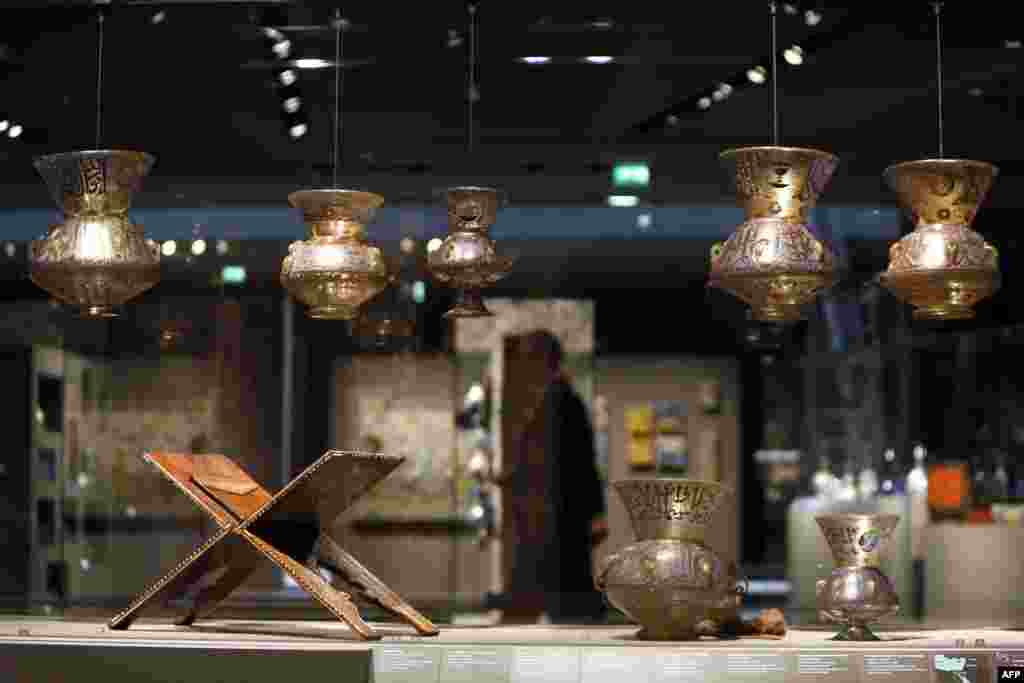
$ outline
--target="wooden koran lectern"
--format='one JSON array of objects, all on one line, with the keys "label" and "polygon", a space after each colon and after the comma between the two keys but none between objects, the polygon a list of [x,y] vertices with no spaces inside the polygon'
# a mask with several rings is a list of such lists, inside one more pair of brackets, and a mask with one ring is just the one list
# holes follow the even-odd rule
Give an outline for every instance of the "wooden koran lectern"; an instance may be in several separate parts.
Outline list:
[{"label": "wooden koran lectern", "polygon": [[328,534],[337,516],[404,461],[401,457],[355,452],[328,451],[274,496],[264,489],[233,461],[222,454],[187,454],[147,453],[144,457],[213,519],[219,530],[130,604],[128,608],[109,621],[110,629],[127,629],[146,606],[192,596],[192,607],[177,623],[186,626],[212,613],[267,558],[289,574],[304,590],[363,639],[376,639],[380,637],[362,618],[349,593],[336,589],[318,570],[325,569],[361,597],[399,616],[423,635],[437,635],[437,628],[343,549]]}]

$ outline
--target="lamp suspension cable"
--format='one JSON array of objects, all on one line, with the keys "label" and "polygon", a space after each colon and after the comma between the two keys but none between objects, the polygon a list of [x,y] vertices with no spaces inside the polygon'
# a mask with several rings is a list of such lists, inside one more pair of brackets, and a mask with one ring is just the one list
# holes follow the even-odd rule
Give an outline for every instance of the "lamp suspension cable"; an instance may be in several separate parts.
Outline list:
[{"label": "lamp suspension cable", "polygon": [[778,87],[777,40],[777,4],[774,0],[769,2],[770,18],[771,75],[770,110],[772,143],[773,147],[779,145]]},{"label": "lamp suspension cable", "polygon": [[474,108],[475,101],[479,95],[477,81],[477,20],[476,16],[477,8],[476,2],[470,2],[467,7],[469,17],[468,28],[468,47],[467,102],[467,150],[471,153],[474,148],[475,131]]},{"label": "lamp suspension cable", "polygon": [[940,159],[944,158],[944,123],[943,100],[944,81],[943,74],[942,29],[941,15],[943,2],[932,2],[935,17],[936,33],[936,54],[937,88],[938,150],[938,156]]},{"label": "lamp suspension cable", "polygon": [[340,8],[335,10],[333,25],[335,32],[335,53],[334,116],[335,120],[334,133],[334,157],[332,161],[332,185],[336,190],[338,187],[338,172],[341,156],[342,131],[341,108],[341,101],[343,84],[342,77],[342,31],[344,23]]},{"label": "lamp suspension cable", "polygon": [[102,122],[102,92],[103,70],[104,26],[105,18],[103,8],[97,9],[97,66],[96,89],[96,110],[95,133],[95,148],[100,149],[101,144]]}]

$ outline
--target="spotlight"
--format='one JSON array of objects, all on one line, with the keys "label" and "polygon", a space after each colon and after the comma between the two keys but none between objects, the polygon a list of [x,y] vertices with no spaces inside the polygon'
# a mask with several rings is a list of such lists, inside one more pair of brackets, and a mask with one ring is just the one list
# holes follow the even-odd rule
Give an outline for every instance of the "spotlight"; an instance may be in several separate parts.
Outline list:
[{"label": "spotlight", "polygon": [[23,127],[19,124],[14,124],[10,126],[7,132],[8,136],[13,139],[19,137],[23,131]]},{"label": "spotlight", "polygon": [[161,247],[161,252],[163,256],[169,257],[174,255],[177,251],[177,247],[176,243],[172,240],[168,240],[163,243]]},{"label": "spotlight", "polygon": [[593,28],[601,30],[608,30],[614,26],[614,22],[610,19],[599,19],[591,22],[590,25]]},{"label": "spotlight", "polygon": [[974,88],[969,89],[968,94],[974,97],[978,97],[983,96],[984,92],[981,88],[977,87],[972,87]]},{"label": "spotlight", "polygon": [[804,17],[806,25],[810,27],[818,26],[823,19],[822,13],[811,9],[805,11]]},{"label": "spotlight", "polygon": [[784,12],[788,15],[795,15],[798,10],[794,4],[790,3],[783,3],[782,8]]},{"label": "spotlight", "polygon": [[796,66],[803,64],[804,60],[804,51],[797,45],[793,45],[785,50],[783,54],[785,61],[791,65]]},{"label": "spotlight", "polygon": [[262,30],[265,37],[273,41],[278,42],[284,40],[284,34],[275,28],[271,27],[264,27]]},{"label": "spotlight", "polygon": [[198,239],[193,241],[191,247],[191,251],[194,256],[200,256],[205,253],[207,246],[206,241],[202,239]]},{"label": "spotlight", "polygon": [[288,86],[293,84],[297,81],[297,76],[294,70],[290,69],[286,69],[279,72],[278,77],[279,82],[284,86]]},{"label": "spotlight", "polygon": [[273,44],[272,49],[275,55],[280,59],[287,59],[290,54],[291,46],[291,42],[286,39],[277,41]]},{"label": "spotlight", "polygon": [[638,229],[643,230],[648,230],[652,226],[653,220],[652,215],[648,213],[642,213],[637,216],[636,223]]},{"label": "spotlight", "polygon": [[4,119],[0,120],[0,133],[4,132],[9,128],[10,124],[8,120]]},{"label": "spotlight", "polygon": [[166,18],[166,12],[161,10],[157,12],[152,16],[150,20],[152,24],[156,25],[162,23]]},{"label": "spotlight", "polygon": [[307,124],[303,123],[293,124],[289,129],[289,135],[294,139],[298,139],[304,136],[308,132],[308,128]]},{"label": "spotlight", "polygon": [[671,114],[666,117],[666,124],[670,126],[676,126],[680,123],[680,119],[677,115]]},{"label": "spotlight", "polygon": [[732,86],[726,83],[721,83],[712,95],[712,99],[716,102],[720,102],[727,98],[731,95],[733,90]]},{"label": "spotlight", "polygon": [[428,241],[427,246],[427,252],[431,253],[435,251],[440,248],[443,242],[440,238],[435,237]]},{"label": "spotlight", "polygon": [[614,61],[614,57],[610,56],[588,56],[583,59],[587,62],[593,64],[606,64]]},{"label": "spotlight", "polygon": [[750,69],[745,73],[750,82],[758,85],[766,83],[767,78],[767,72],[765,68],[761,66],[757,66]]},{"label": "spotlight", "polygon": [[621,208],[629,208],[636,207],[639,203],[639,197],[632,195],[609,195],[607,198],[607,202],[610,207]]},{"label": "spotlight", "polygon": [[285,111],[289,113],[295,113],[300,109],[301,105],[301,100],[298,96],[294,96],[285,99],[282,106]]},{"label": "spotlight", "polygon": [[521,61],[528,64],[545,64],[549,62],[551,58],[546,56],[527,56],[519,58]]},{"label": "spotlight", "polygon": [[706,96],[700,98],[697,103],[697,107],[702,110],[706,110],[710,108],[712,104],[712,99]]},{"label": "spotlight", "polygon": [[300,69],[320,69],[329,67],[332,64],[326,60],[318,58],[303,58],[301,59],[297,59],[292,62],[294,66]]},{"label": "spotlight", "polygon": [[217,240],[215,248],[217,254],[222,256],[227,254],[229,250],[229,243],[225,240]]},{"label": "spotlight", "polygon": [[409,237],[405,237],[400,240],[400,249],[402,253],[406,254],[410,254],[414,251],[416,242],[413,238]]}]

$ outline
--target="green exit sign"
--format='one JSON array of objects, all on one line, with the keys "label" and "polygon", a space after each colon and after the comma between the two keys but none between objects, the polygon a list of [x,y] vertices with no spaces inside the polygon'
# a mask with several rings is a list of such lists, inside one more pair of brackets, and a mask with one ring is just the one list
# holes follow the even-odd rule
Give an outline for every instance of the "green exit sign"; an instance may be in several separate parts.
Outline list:
[{"label": "green exit sign", "polygon": [[630,162],[628,163],[616,163],[612,169],[612,183],[614,187],[621,188],[646,188],[650,182],[650,169],[648,164],[643,162]]}]

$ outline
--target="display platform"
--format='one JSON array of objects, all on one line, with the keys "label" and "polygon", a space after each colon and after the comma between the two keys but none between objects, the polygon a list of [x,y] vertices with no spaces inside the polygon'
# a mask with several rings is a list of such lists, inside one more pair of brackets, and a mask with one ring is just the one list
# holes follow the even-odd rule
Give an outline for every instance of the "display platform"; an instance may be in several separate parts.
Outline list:
[{"label": "display platform", "polygon": [[1024,680],[1024,672],[1009,677],[1006,672],[1024,671],[1024,631],[980,627],[967,630],[881,630],[881,643],[841,643],[830,640],[831,632],[824,629],[796,629],[777,639],[742,638],[730,641],[710,639],[673,643],[636,641],[636,627],[570,627],[548,626],[443,627],[436,638],[421,638],[410,628],[395,624],[373,624],[383,636],[379,642],[360,642],[344,624],[321,621],[212,620],[187,628],[142,620],[127,631],[110,631],[103,622],[11,618],[0,621],[0,680],[19,682],[98,676],[106,683],[123,680],[172,681],[285,681],[300,674],[302,679],[384,683],[660,683],[677,682],[780,683],[793,680],[815,683],[984,683]]}]

